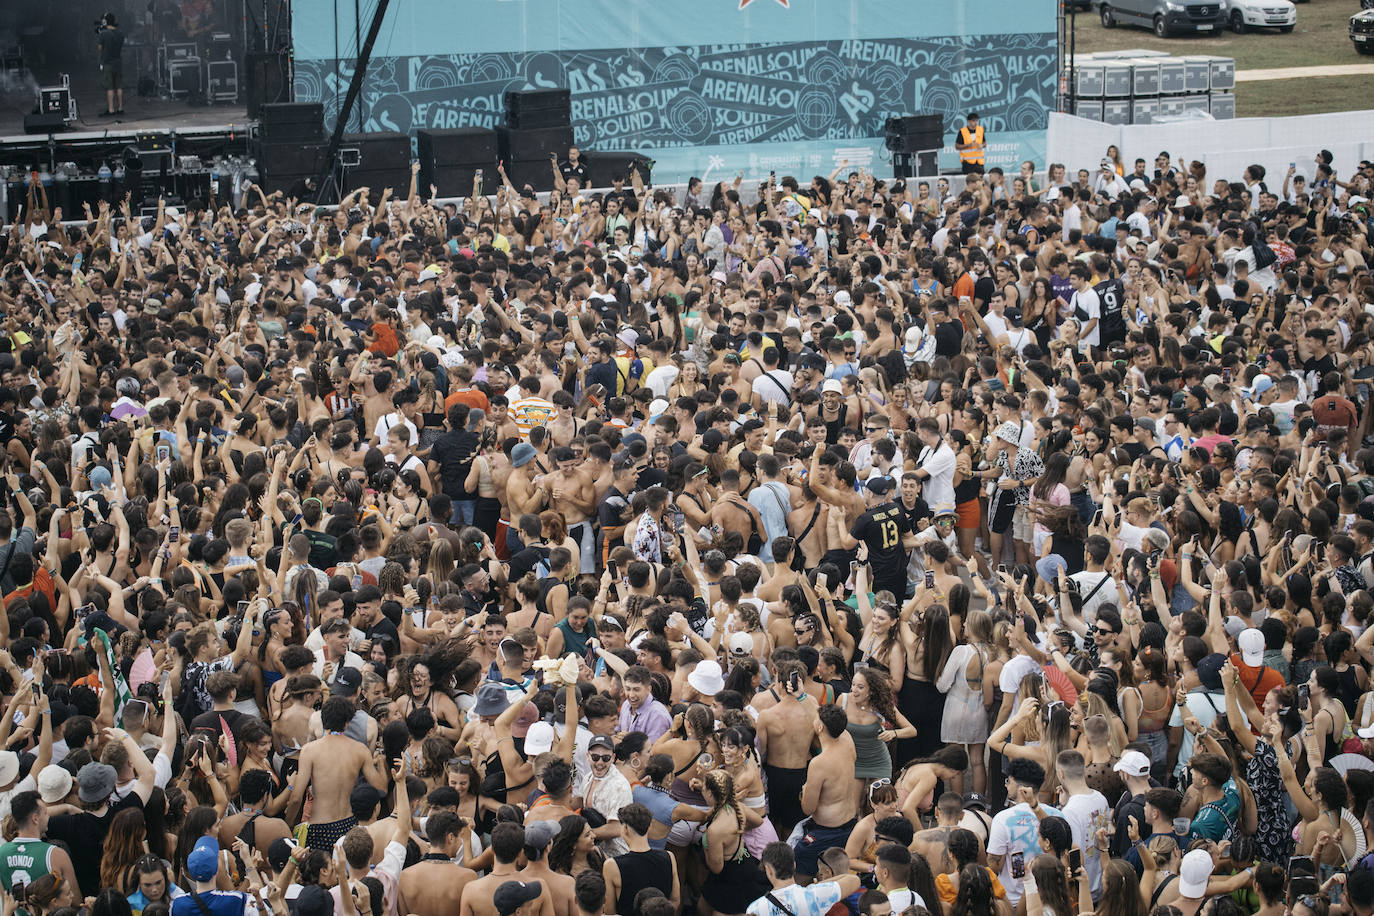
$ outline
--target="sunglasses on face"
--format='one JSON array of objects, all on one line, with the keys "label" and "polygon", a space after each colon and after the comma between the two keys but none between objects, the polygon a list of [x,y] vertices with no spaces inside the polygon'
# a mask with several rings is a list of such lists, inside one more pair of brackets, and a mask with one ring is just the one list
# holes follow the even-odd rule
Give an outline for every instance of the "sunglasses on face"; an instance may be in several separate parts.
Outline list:
[{"label": "sunglasses on face", "polygon": [[608,762],[612,759],[612,755],[608,754],[589,754],[589,760],[596,762]]}]

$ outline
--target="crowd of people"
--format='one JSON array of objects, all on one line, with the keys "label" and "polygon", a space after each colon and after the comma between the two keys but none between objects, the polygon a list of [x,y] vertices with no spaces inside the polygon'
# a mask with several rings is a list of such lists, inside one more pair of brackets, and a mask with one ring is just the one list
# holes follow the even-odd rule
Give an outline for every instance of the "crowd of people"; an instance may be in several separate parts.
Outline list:
[{"label": "crowd of people", "polygon": [[970,172],[965,183],[888,181],[843,166],[827,177],[650,189],[637,174],[590,192],[573,160],[548,199],[512,185],[443,206],[418,189],[359,190],[329,209],[251,188],[242,210],[210,199],[136,218],[127,200],[62,214],[35,184],[0,244],[0,740],[0,878],[7,916],[603,916],[1076,916],[1374,915],[1374,438],[1374,284],[1368,271],[1372,167],[1317,154],[1310,174],[1218,176],[1165,152],[1127,165],[1112,148],[1096,168]]}]

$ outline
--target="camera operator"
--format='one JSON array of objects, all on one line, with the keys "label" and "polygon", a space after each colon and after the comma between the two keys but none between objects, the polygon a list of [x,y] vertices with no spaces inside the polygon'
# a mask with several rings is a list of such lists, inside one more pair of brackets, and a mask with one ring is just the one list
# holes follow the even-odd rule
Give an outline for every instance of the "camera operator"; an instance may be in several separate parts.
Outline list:
[{"label": "camera operator", "polygon": [[99,116],[107,117],[123,113],[122,54],[125,38],[124,34],[118,27],[115,15],[108,11],[98,22],[96,27],[99,51],[99,64],[101,75],[101,85],[106,90],[107,108]]}]

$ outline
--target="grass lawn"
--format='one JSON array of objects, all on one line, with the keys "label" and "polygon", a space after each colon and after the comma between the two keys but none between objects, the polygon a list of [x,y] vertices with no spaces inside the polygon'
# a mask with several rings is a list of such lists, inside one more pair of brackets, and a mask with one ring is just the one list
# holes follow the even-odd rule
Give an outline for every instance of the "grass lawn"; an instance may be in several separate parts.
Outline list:
[{"label": "grass lawn", "polygon": [[1371,107],[1370,96],[1371,77],[1366,75],[1265,81],[1238,83],[1235,91],[1237,104],[1237,117],[1275,117],[1338,111],[1362,110]]},{"label": "grass lawn", "polygon": [[[1228,31],[1213,36],[1192,35],[1158,39],[1149,30],[1133,27],[1103,28],[1095,11],[1077,13],[1077,49],[1079,53],[1137,48],[1160,50],[1175,56],[1202,54],[1235,57],[1237,70],[1246,70],[1374,62],[1374,57],[1360,56],[1348,38],[1348,18],[1360,8],[1353,0],[1315,0],[1297,4],[1297,25],[1292,33],[1282,34],[1272,29],[1238,35]],[[1369,108],[1369,76],[1330,77],[1328,78],[1237,83],[1237,117],[1276,116]]]}]

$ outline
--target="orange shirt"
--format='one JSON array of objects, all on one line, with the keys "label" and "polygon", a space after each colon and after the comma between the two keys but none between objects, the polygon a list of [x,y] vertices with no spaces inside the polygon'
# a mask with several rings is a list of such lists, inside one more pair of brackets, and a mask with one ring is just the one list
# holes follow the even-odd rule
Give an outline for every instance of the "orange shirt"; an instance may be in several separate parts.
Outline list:
[{"label": "orange shirt", "polygon": [[49,570],[43,566],[39,566],[35,573],[34,581],[24,586],[18,588],[4,596],[4,603],[7,608],[13,598],[20,597],[28,598],[35,589],[42,593],[46,598],[49,604],[49,610],[55,612],[57,605],[55,593],[55,587]]},{"label": "orange shirt", "polygon": [[389,357],[395,356],[400,348],[399,340],[391,326],[383,322],[375,322],[370,329],[376,338],[368,349],[372,352]]},{"label": "orange shirt", "polygon": [[444,402],[446,414],[455,404],[463,403],[474,409],[482,409],[486,414],[490,412],[489,398],[478,388],[469,388],[454,391],[447,396]]},{"label": "orange shirt", "polygon": [[956,299],[963,296],[967,296],[972,299],[975,289],[975,282],[970,273],[966,272],[955,281],[952,291]]}]

